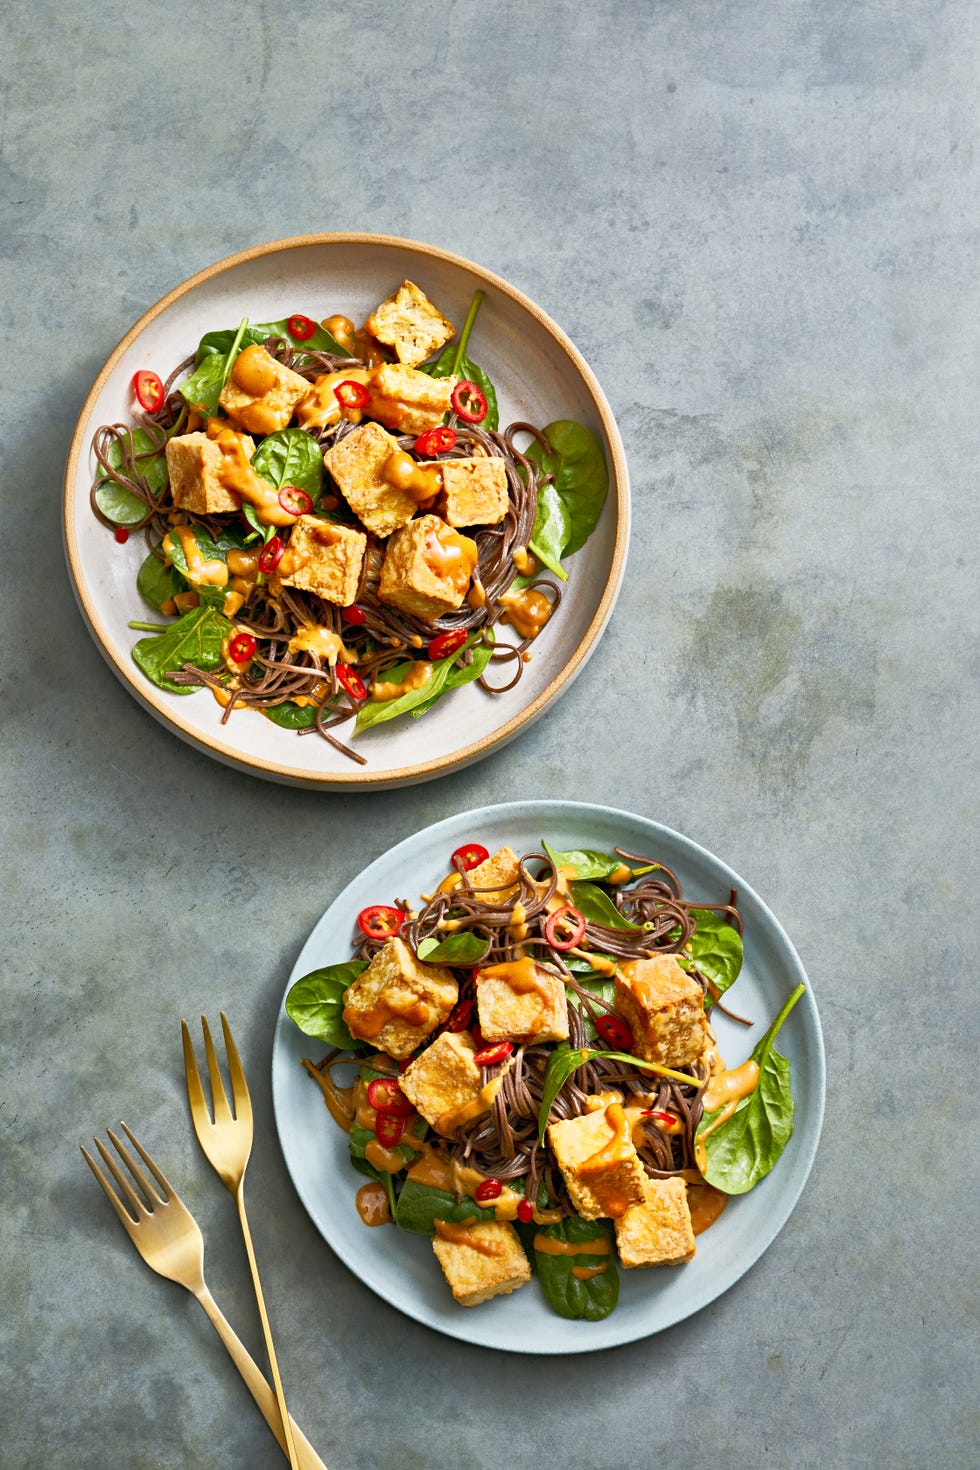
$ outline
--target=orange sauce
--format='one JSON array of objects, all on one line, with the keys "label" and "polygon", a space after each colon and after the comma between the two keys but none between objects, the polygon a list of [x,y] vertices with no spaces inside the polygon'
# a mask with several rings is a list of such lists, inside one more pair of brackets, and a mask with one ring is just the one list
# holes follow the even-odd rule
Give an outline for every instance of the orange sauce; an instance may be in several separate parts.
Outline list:
[{"label": "orange sauce", "polygon": [[263,346],[255,344],[247,347],[238,354],[231,371],[231,379],[243,392],[255,397],[263,397],[277,385],[278,377],[274,361]]},{"label": "orange sauce", "polygon": [[526,548],[516,548],[512,554],[515,567],[518,573],[523,576],[532,576],[537,570],[537,563],[535,559]]},{"label": "orange sauce", "polygon": [[440,472],[433,467],[423,467],[404,451],[396,450],[382,463],[379,476],[387,483],[407,493],[420,504],[429,501],[439,493],[442,484]]},{"label": "orange sauce", "polygon": [[604,1111],[605,1121],[612,1131],[612,1137],[599,1149],[583,1161],[578,1167],[578,1173],[586,1178],[604,1213],[613,1218],[623,1216],[631,1203],[621,1189],[604,1176],[628,1159],[632,1151],[630,1124],[622,1105],[616,1102],[608,1104]]},{"label": "orange sauce", "polygon": [[604,1273],[608,1270],[608,1262],[594,1267],[577,1266],[573,1266],[571,1272],[573,1277],[580,1280],[585,1280],[594,1278]]},{"label": "orange sauce", "polygon": [[611,1255],[611,1240],[606,1234],[591,1240],[580,1242],[573,1242],[551,1237],[539,1233],[534,1236],[533,1246],[534,1250],[543,1254],[555,1256],[582,1255]]},{"label": "orange sauce", "polygon": [[172,559],[173,537],[179,541],[187,566],[187,580],[196,586],[209,585],[219,587],[226,586],[228,582],[228,566],[219,559],[206,560],[189,525],[176,525],[165,537],[163,543],[164,554]]},{"label": "orange sauce", "polygon": [[340,346],[353,355],[356,355],[354,323],[344,315],[335,314],[321,321],[322,327],[331,335]]},{"label": "orange sauce", "polygon": [[430,1009],[426,1002],[414,996],[387,998],[381,996],[367,1010],[359,1010],[344,1006],[343,1020],[353,1034],[361,1039],[374,1040],[391,1020],[401,1020],[413,1028],[428,1024],[430,1017]]},{"label": "orange sauce", "polygon": [[363,1224],[370,1227],[383,1225],[391,1221],[389,1197],[384,1185],[377,1181],[370,1181],[359,1189],[355,1198],[356,1209]]},{"label": "orange sauce", "polygon": [[332,1117],[344,1131],[349,1132],[354,1118],[354,1087],[340,1087],[334,1081],[329,1071],[321,1072],[312,1062],[304,1058],[303,1065],[322,1090],[325,1104]]},{"label": "orange sauce", "polygon": [[421,687],[429,680],[432,674],[432,665],[423,661],[415,661],[403,680],[399,682],[380,680],[373,682],[371,689],[371,700],[382,702],[397,698],[406,693]]},{"label": "orange sauce", "polygon": [[490,1109],[502,1081],[502,1074],[483,1085],[477,1096],[466,1103],[449,1110],[438,1117],[433,1125],[436,1132],[443,1136],[450,1136],[459,1128]]},{"label": "orange sauce", "polygon": [[343,407],[337,397],[334,390],[341,382],[352,381],[368,386],[371,374],[366,369],[353,368],[317,376],[309,390],[297,404],[294,412],[298,425],[308,430],[325,428],[337,422],[342,417],[359,424],[364,413],[361,409]]},{"label": "orange sauce", "polygon": [[732,1116],[741,1100],[751,1095],[757,1089],[759,1078],[759,1066],[750,1058],[738,1068],[714,1073],[709,1080],[702,1097],[705,1112],[713,1112],[720,1108],[718,1115],[697,1139],[695,1146],[695,1162],[703,1174],[707,1165],[705,1139]]},{"label": "orange sauce", "polygon": [[449,582],[457,594],[464,596],[477,560],[477,546],[472,540],[459,534],[444,522],[435,518],[426,528],[422,559],[437,578]]},{"label": "orange sauce", "polygon": [[505,608],[504,620],[510,622],[522,639],[532,639],[538,635],[552,615],[553,605],[549,598],[535,588],[526,588],[517,592],[504,594],[500,599],[501,605]]},{"label": "orange sauce", "polygon": [[498,1237],[489,1238],[476,1234],[473,1225],[435,1220],[436,1232],[440,1238],[453,1243],[467,1246],[486,1256],[498,1256],[502,1254],[506,1243]]},{"label": "orange sauce", "polygon": [[339,660],[349,665],[357,663],[357,655],[355,651],[347,649],[339,635],[328,628],[320,625],[302,625],[288,643],[289,652],[293,653],[306,651],[325,659],[332,667]]},{"label": "orange sauce", "polygon": [[[209,419],[207,433],[221,451],[222,458],[216,475],[222,487],[252,504],[262,524],[286,527],[294,525],[297,519],[280,505],[277,490],[271,483],[263,479],[252,469],[242,435],[221,420]],[[256,428],[254,432],[272,432]]]},{"label": "orange sauce", "polygon": [[375,338],[367,330],[365,326],[356,331],[354,335],[355,355],[369,368],[375,368],[384,364],[387,359]]},{"label": "orange sauce", "polygon": [[706,1182],[689,1185],[687,1194],[693,1232],[696,1236],[709,1228],[718,1218],[727,1204],[728,1196]]}]

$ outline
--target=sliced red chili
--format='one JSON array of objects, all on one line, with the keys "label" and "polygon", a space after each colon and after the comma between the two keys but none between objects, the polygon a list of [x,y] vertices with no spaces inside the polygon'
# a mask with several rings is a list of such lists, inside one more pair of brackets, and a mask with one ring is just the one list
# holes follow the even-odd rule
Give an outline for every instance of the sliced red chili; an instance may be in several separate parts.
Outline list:
[{"label": "sliced red chili", "polygon": [[114,530],[114,537],[117,543],[124,544],[128,541],[130,533],[126,527],[120,526],[116,526]]},{"label": "sliced red chili", "polygon": [[366,614],[363,608],[357,605],[352,605],[342,609],[342,616],[345,622],[352,625],[362,625],[366,620]]},{"label": "sliced red chili", "polygon": [[439,660],[457,652],[467,640],[468,634],[464,629],[457,629],[448,631],[436,636],[428,645],[427,653],[430,659]]},{"label": "sliced red chili", "polygon": [[399,1116],[406,1116],[412,1112],[412,1105],[394,1078],[376,1078],[369,1081],[367,1088],[367,1101],[372,1108]]},{"label": "sliced red chili", "polygon": [[474,1199],[479,1204],[486,1204],[500,1197],[503,1187],[501,1180],[494,1178],[488,1178],[480,1182],[474,1191]]},{"label": "sliced red chili", "polygon": [[677,1121],[675,1115],[665,1111],[648,1109],[644,1111],[644,1116],[649,1116],[668,1127],[675,1125]]},{"label": "sliced red chili", "polygon": [[455,445],[457,438],[455,431],[449,426],[439,426],[421,433],[415,440],[414,447],[416,453],[424,457],[434,457],[441,453],[450,451]]},{"label": "sliced red chili", "polygon": [[264,574],[269,574],[275,570],[285,551],[285,543],[279,536],[273,535],[263,548],[258,557],[258,570]]},{"label": "sliced red chili", "polygon": [[514,1047],[512,1043],[505,1041],[476,1052],[473,1059],[476,1065],[481,1067],[495,1065],[503,1061],[513,1053]]},{"label": "sliced red chili", "polygon": [[335,668],[338,681],[347,693],[356,700],[362,701],[367,698],[368,690],[363,680],[358,673],[347,664],[338,663]]},{"label": "sliced red chili", "polygon": [[568,951],[577,946],[585,934],[586,920],[579,910],[570,906],[566,906],[549,915],[545,923],[544,930],[546,940],[555,950]]},{"label": "sliced red chili", "polygon": [[633,1037],[629,1026],[618,1016],[608,1014],[598,1017],[595,1023],[597,1033],[611,1048],[624,1051],[629,1051],[633,1044]]},{"label": "sliced red chili", "polygon": [[486,396],[476,383],[466,379],[459,381],[452,392],[451,401],[453,409],[464,422],[479,423],[485,418],[488,410],[488,402]]},{"label": "sliced red chili", "polygon": [[146,370],[136,372],[132,381],[132,388],[139,404],[147,412],[156,413],[163,407],[165,399],[164,385],[159,376],[154,372]]},{"label": "sliced red chili", "polygon": [[405,1126],[405,1118],[399,1115],[388,1111],[382,1111],[377,1114],[375,1126],[375,1134],[378,1141],[384,1148],[393,1148],[400,1142]]},{"label": "sliced red chili", "polygon": [[517,1214],[518,1218],[521,1222],[526,1224],[532,1222],[534,1218],[534,1206],[526,1199],[520,1201],[517,1207]]},{"label": "sliced red chili", "polygon": [[312,337],[316,329],[315,322],[303,314],[297,314],[290,317],[287,322],[287,329],[290,335],[296,340],[303,341]]},{"label": "sliced red chili", "polygon": [[298,487],[287,485],[280,489],[278,497],[280,506],[289,514],[298,517],[312,513],[314,503],[312,497],[304,490]]},{"label": "sliced red chili", "polygon": [[229,656],[234,663],[242,664],[248,663],[255,655],[258,646],[256,638],[251,634],[242,632],[236,635],[231,639],[228,646]]},{"label": "sliced red chili", "polygon": [[459,866],[468,871],[474,869],[489,858],[489,851],[480,844],[473,843],[459,847],[452,853],[451,862],[454,867]]},{"label": "sliced red chili", "polygon": [[386,905],[374,905],[365,908],[357,916],[357,927],[368,937],[374,939],[386,939],[398,933],[404,921],[404,914],[400,909]]},{"label": "sliced red chili", "polygon": [[446,1030],[455,1033],[460,1033],[468,1028],[474,1006],[473,1000],[467,999],[458,1003],[451,1012],[446,1025]]},{"label": "sliced red chili", "polygon": [[370,396],[368,389],[365,385],[354,380],[343,380],[333,388],[334,394],[343,408],[363,408],[368,404]]}]

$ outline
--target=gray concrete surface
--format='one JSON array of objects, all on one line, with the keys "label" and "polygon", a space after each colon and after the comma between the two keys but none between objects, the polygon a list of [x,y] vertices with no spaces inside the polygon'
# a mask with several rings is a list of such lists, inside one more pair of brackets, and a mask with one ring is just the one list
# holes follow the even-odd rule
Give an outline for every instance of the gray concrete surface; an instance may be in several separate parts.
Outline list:
[{"label": "gray concrete surface", "polygon": [[[230,1009],[253,1082],[259,1130],[249,1198],[292,1409],[332,1470],[487,1470],[504,1462],[593,1470],[663,1461],[783,1467],[965,1467],[976,1463],[971,1297],[976,1301],[974,1012],[976,719],[977,9],[969,0],[496,3],[184,5],[7,1],[2,52],[2,326],[4,946],[1,1463],[6,1467],[276,1467],[284,1462],[197,1306],[139,1264],[82,1164],[77,1144],[122,1116],[155,1142],[204,1223],[211,1286],[256,1352],[259,1333],[232,1212],[184,1125],[176,1018]],[[622,426],[636,493],[629,578],[600,654],[550,716],[506,751],[457,777],[373,798],[318,797],[257,782],[190,752],[141,712],[105,667],[76,612],[61,559],[59,485],[72,427],[90,382],[120,335],[163,292],[217,257],[276,236],[337,227],[392,232],[460,251],[512,279],[563,324],[595,368]],[[712,1308],[654,1340],[556,1363],[489,1354],[441,1338],[388,1309],[332,1258],[297,1201],[275,1143],[267,1074],[283,978],[325,903],[376,851],[437,817],[515,793],[600,800],[655,816],[721,854],[767,898],[795,939],[820,1001],[830,1062],[827,1124],[810,1183],[786,1229],[754,1269]]]}]

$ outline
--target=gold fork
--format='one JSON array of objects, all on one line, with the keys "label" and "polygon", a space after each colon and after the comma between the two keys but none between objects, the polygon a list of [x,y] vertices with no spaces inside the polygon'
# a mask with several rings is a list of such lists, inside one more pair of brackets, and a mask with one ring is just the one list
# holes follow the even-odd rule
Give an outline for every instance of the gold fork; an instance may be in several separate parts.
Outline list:
[{"label": "gold fork", "polygon": [[207,1020],[201,1017],[210,1080],[214,1117],[209,1112],[186,1020],[181,1022],[185,1068],[190,1108],[196,1135],[204,1153],[236,1201],[286,1442],[286,1450],[293,1470],[298,1470],[288,1413],[244,1203],[244,1178],[253,1143],[253,1119],[251,1101],[241,1062],[225,1013],[220,1014],[228,1062],[235,1112],[230,1109]]},{"label": "gold fork", "polygon": [[[199,1226],[153,1159],[124,1122],[123,1129],[160,1188],[156,1189],[126,1147],[112,1130],[107,1130],[108,1137],[142,1193],[140,1197],[102,1141],[95,1138],[96,1148],[118,1187],[118,1193],[88,1150],[83,1146],[82,1153],[142,1258],[154,1271],[190,1291],[200,1303],[225,1346],[284,1452],[286,1447],[278,1401],[262,1373],[218,1307],[203,1279],[203,1239]],[[299,1450],[300,1470],[327,1470],[298,1426],[291,1424],[292,1437]]]}]

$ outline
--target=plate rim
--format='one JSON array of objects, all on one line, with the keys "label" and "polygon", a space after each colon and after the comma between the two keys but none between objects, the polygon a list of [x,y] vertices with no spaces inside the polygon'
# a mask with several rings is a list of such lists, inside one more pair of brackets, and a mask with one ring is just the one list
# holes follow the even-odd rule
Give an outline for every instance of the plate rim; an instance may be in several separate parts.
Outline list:
[{"label": "plate rim", "polygon": [[[732,1288],[751,1270],[786,1225],[809,1179],[821,1137],[826,1101],[826,1055],[822,1028],[813,987],[797,951],[779,919],[752,886],[707,847],[650,817],[599,803],[543,798],[526,801],[494,803],[451,814],[402,838],[353,875],[317,918],[299,949],[277,1008],[270,1068],[273,1112],[280,1151],[292,1184],[314,1228],[335,1257],[363,1285],[397,1311],[433,1331],[471,1345],[531,1356],[560,1357],[605,1350],[654,1337],[700,1313]],[[790,988],[801,980],[807,985],[799,1005],[804,1015],[809,1011],[814,1048],[806,1054],[815,1104],[807,1113],[806,1139],[797,1177],[779,1196],[777,1207],[769,1211],[764,1229],[758,1231],[737,1271],[690,1309],[682,1309],[652,1328],[641,1323],[601,1343],[570,1339],[560,1347],[487,1341],[468,1327],[469,1315],[461,1308],[459,1321],[433,1321],[422,1303],[418,1308],[397,1299],[352,1266],[325,1232],[289,1157],[283,1138],[285,1119],[280,1117],[279,1078],[285,1077],[284,1034],[291,1022],[285,1012],[285,998],[300,970],[300,961],[315,932],[354,885],[422,838],[430,841],[461,823],[474,831],[476,822],[558,812],[564,815],[638,822],[681,850],[686,860],[706,860],[717,867],[758,907],[789,968]],[[581,1328],[582,1323],[568,1323],[569,1328]]]},{"label": "plate rim", "polygon": [[[62,536],[70,583],[80,612],[101,654],[125,687],[149,713],[191,746],[247,773],[316,790],[378,790],[427,780],[459,770],[499,749],[535,721],[558,696],[570,687],[595,649],[613,611],[623,581],[630,530],[630,485],[624,446],[612,410],[592,369],[563,329],[527,295],[498,274],[457,253],[404,237],[366,232],[321,232],[287,237],[249,247],[210,264],[167,292],[138,319],[109,355],[87,395],[73,429],[63,481]],[[89,592],[77,539],[75,511],[75,484],[96,400],[123,355],[146,328],[172,304],[211,279],[252,260],[295,249],[327,245],[381,246],[425,255],[473,274],[515,302],[541,325],[575,366],[591,398],[611,453],[610,488],[615,494],[616,516],[615,537],[603,594],[581,642],[539,695],[504,724],[447,755],[407,766],[318,772],[280,760],[248,755],[216,734],[205,736],[148,681],[137,682],[138,670],[116,650]]]}]

